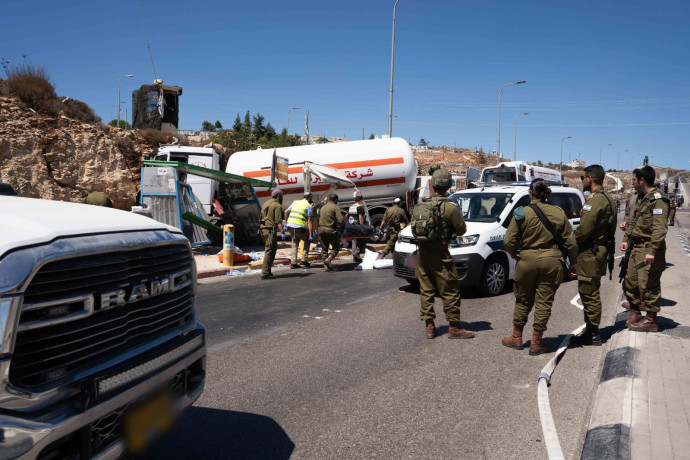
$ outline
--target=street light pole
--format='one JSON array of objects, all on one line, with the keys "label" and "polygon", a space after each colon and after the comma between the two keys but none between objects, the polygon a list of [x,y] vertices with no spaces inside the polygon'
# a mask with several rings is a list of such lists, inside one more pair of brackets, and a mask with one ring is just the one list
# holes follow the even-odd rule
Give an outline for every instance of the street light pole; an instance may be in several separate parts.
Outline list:
[{"label": "street light pole", "polygon": [[288,110],[288,114],[286,130],[288,136],[289,134],[289,130],[290,112],[291,110],[302,109],[298,107],[290,107]]},{"label": "street light pole", "polygon": [[391,138],[392,136],[392,124],[393,98],[393,94],[394,90],[393,86],[394,82],[394,57],[395,35],[395,29],[396,11],[399,0],[396,0],[393,10],[393,19],[392,40],[391,63],[390,88],[389,108],[388,125],[388,137]]},{"label": "street light pole", "polygon": [[134,76],[130,74],[128,74],[120,77],[119,76],[118,83],[118,104],[117,127],[119,130],[120,126],[120,93],[121,79],[125,77],[131,78]]},{"label": "street light pole", "polygon": [[563,144],[566,139],[569,139],[573,137],[571,136],[567,136],[562,139],[561,144],[560,162],[559,165],[559,173],[563,172],[562,171],[562,167],[563,149]]},{"label": "street light pole", "polygon": [[[621,152],[618,153],[617,164],[617,168],[615,169],[620,170],[620,156]],[[630,150],[626,150],[621,153],[623,153],[627,152]]]},{"label": "street light pole", "polygon": [[602,166],[602,152],[603,148],[608,146],[612,146],[614,144],[609,143],[604,145],[600,148],[600,154],[599,165]]},{"label": "street light pole", "polygon": [[517,119],[519,115],[529,115],[529,113],[522,113],[518,112],[515,116],[515,120],[514,139],[514,161],[516,161],[516,142],[517,124]]},{"label": "street light pole", "polygon": [[500,143],[500,138],[501,130],[500,132],[501,114],[501,97],[503,89],[508,86],[517,85],[526,83],[526,81],[522,80],[524,81],[520,81],[503,85],[499,91],[498,120],[498,139],[497,154],[499,159],[501,158]]}]

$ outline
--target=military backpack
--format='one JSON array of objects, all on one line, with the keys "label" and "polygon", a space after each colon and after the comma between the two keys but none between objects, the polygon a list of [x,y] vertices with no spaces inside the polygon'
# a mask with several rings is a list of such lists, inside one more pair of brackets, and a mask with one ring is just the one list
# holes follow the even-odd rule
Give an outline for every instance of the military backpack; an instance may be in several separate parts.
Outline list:
[{"label": "military backpack", "polygon": [[443,213],[443,207],[448,199],[433,196],[430,200],[418,203],[413,209],[410,224],[413,236],[420,242],[439,242],[443,240],[447,240],[451,238],[451,233],[449,224]]}]

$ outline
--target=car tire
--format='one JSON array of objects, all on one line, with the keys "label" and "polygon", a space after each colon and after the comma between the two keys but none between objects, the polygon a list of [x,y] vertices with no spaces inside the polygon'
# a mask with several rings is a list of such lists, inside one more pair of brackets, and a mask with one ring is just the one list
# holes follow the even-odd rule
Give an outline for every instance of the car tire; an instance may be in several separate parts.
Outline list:
[{"label": "car tire", "polygon": [[481,293],[485,296],[495,296],[500,294],[505,290],[508,283],[508,267],[506,262],[503,258],[494,256],[488,259],[483,266],[481,275],[479,288]]}]

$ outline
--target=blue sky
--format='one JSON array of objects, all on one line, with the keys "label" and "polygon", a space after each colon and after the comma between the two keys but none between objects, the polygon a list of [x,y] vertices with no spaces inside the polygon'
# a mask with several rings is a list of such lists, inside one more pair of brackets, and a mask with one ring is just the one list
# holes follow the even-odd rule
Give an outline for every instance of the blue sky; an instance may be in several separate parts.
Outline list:
[{"label": "blue sky", "polygon": [[[605,168],[639,166],[642,155],[650,155],[652,164],[688,169],[690,130],[690,26],[690,3],[679,1],[494,1],[400,1],[397,7],[393,135],[415,142],[424,137],[433,145],[497,149],[498,93],[503,84],[525,79],[527,84],[505,88],[502,99],[501,153],[512,159],[516,112],[530,112],[518,117],[517,157],[524,160],[559,161],[562,138],[572,136],[563,143],[564,163],[579,156],[589,164],[598,162],[601,148]],[[219,120],[228,128],[237,114],[260,112],[278,131],[286,126],[289,107],[310,108],[310,134],[356,138],[387,133],[393,0],[223,2],[218,1],[194,2],[139,0],[159,79],[182,88],[180,129],[199,129],[203,120]],[[15,65],[27,54],[27,62],[45,67],[59,94],[86,101],[105,122],[116,117],[118,77],[125,73],[136,77],[122,79],[122,112],[131,105],[131,90],[154,79],[136,0],[113,2],[0,0],[0,55]],[[290,132],[304,131],[304,110],[291,111]]]}]

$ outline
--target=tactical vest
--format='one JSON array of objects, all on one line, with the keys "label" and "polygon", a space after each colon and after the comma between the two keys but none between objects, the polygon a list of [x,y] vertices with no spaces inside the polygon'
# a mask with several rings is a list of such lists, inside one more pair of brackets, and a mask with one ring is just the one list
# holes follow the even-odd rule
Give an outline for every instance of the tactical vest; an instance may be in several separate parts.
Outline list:
[{"label": "tactical vest", "polygon": [[307,209],[311,204],[305,199],[302,200],[298,200],[293,202],[291,207],[291,211],[288,218],[287,223],[292,224],[298,225],[301,227],[307,227],[307,219],[308,221]]}]

